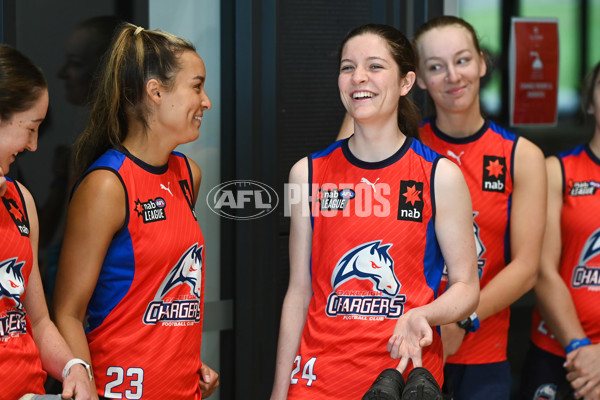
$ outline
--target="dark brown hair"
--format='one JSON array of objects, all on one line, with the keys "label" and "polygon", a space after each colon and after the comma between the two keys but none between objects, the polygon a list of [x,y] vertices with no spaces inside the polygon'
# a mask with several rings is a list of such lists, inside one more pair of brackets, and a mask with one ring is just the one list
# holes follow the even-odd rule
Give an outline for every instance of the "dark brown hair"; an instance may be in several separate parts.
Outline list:
[{"label": "dark brown hair", "polygon": [[146,130],[148,127],[147,117],[148,113],[144,101],[146,83],[151,79],[156,79],[168,89],[173,86],[176,74],[181,68],[179,56],[185,51],[196,51],[193,44],[172,34],[159,30],[145,30],[129,23],[124,23],[116,35],[107,53],[98,78],[98,84],[92,99],[92,106],[89,123],[75,145],[75,160],[77,172],[82,173],[101,155],[110,148],[120,146],[127,134],[129,119],[137,120]]},{"label": "dark brown hair", "polygon": [[46,81],[42,71],[31,60],[16,49],[6,44],[0,44],[0,120],[10,120],[14,113],[25,111],[32,107],[47,87]]},{"label": "dark brown hair", "polygon": [[[358,27],[349,32],[343,40],[340,46],[338,54],[338,59],[341,63],[341,58],[344,47],[349,40],[354,37],[366,34],[373,34],[378,36],[385,40],[388,46],[390,53],[398,66],[402,78],[409,72],[416,72],[415,55],[410,42],[403,33],[391,26],[382,24],[367,24]],[[398,125],[401,131],[408,136],[419,138],[419,128],[420,114],[414,103],[406,96],[399,97],[398,118]]]}]

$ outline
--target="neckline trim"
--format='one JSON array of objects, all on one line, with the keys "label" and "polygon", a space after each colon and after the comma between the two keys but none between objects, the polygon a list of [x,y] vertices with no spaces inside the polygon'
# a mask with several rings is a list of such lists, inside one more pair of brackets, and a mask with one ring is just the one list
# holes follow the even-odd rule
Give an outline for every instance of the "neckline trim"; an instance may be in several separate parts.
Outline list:
[{"label": "neckline trim", "polygon": [[380,161],[372,162],[364,161],[359,159],[353,154],[349,148],[349,138],[345,139],[341,145],[342,151],[346,159],[353,165],[359,168],[364,169],[372,170],[384,168],[393,164],[400,159],[408,150],[411,146],[413,142],[414,138],[407,136],[404,142],[398,151],[386,159]]},{"label": "neckline trim", "polygon": [[484,124],[473,134],[466,137],[456,138],[449,135],[440,130],[437,125],[435,119],[430,121],[431,126],[434,133],[437,137],[449,143],[456,144],[466,144],[474,142],[481,138],[485,132],[489,129],[490,125],[490,121],[488,119],[484,119]]}]

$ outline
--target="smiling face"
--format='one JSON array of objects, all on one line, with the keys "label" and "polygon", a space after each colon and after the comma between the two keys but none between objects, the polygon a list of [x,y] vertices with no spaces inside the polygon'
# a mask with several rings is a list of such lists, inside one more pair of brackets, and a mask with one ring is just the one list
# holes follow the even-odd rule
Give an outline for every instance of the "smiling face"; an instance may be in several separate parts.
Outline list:
[{"label": "smiling face", "polygon": [[48,106],[49,98],[47,89],[43,89],[40,96],[35,102],[32,107],[25,111],[14,113],[10,119],[6,120],[0,120],[0,166],[5,174],[9,171],[10,164],[15,161],[15,156],[25,150],[34,151],[37,149],[37,144],[38,130],[40,125],[45,118]]},{"label": "smiling face", "polygon": [[479,107],[479,98],[480,78],[486,74],[486,66],[484,58],[477,50],[470,32],[460,25],[449,25],[429,30],[420,36],[416,44],[416,48],[419,58],[417,82],[420,88],[427,90],[435,104],[438,115],[444,113],[459,113],[472,111],[474,107]]},{"label": "smiling face", "polygon": [[186,51],[180,55],[180,69],[175,77],[173,88],[160,90],[161,104],[157,116],[158,122],[175,135],[178,144],[188,143],[198,138],[203,112],[211,108],[212,104],[204,88],[206,74],[204,62],[196,52]]},{"label": "smiling face", "polygon": [[412,81],[406,77],[401,77],[398,66],[391,54],[386,41],[376,34],[367,33],[353,37],[346,42],[341,54],[340,70],[338,81],[341,99],[348,113],[358,122],[362,122],[393,118],[397,119],[399,97],[407,94],[412,86]]}]

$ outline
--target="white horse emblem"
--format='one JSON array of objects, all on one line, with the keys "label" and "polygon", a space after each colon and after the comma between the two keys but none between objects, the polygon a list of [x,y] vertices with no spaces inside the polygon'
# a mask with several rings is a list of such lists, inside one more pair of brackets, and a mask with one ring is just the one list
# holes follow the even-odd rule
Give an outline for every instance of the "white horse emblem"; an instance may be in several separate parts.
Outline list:
[{"label": "white horse emblem", "polygon": [[394,262],[388,252],[391,244],[381,246],[381,240],[360,245],[347,252],[338,262],[333,272],[331,284],[334,290],[343,283],[352,279],[372,280],[373,284],[373,290],[379,291],[391,296],[395,296],[399,291],[401,286],[394,272]]}]

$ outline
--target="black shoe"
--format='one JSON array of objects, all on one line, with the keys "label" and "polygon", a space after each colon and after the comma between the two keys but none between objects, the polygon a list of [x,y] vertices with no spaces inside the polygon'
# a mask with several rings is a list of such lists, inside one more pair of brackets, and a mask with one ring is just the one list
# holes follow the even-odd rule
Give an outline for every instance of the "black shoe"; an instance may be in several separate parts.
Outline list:
[{"label": "black shoe", "polygon": [[412,369],[407,378],[406,383],[402,396],[402,400],[442,400],[442,395],[441,390],[435,379],[427,369],[420,367]]},{"label": "black shoe", "polygon": [[390,368],[385,370],[380,373],[372,385],[362,398],[362,400],[401,400],[402,394],[405,384],[402,374],[398,370]]}]

